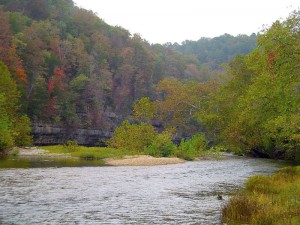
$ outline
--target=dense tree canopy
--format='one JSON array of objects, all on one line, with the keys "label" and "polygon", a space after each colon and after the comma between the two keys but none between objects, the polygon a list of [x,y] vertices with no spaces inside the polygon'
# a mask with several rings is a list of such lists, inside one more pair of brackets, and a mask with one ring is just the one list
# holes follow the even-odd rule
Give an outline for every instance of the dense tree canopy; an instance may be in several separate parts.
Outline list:
[{"label": "dense tree canopy", "polygon": [[8,67],[17,83],[21,95],[22,109],[31,119],[35,123],[55,123],[61,126],[76,128],[92,128],[113,129],[115,122],[111,121],[109,115],[115,114],[120,120],[129,114],[133,103],[139,98],[155,95],[155,84],[165,77],[171,76],[183,79],[188,78],[199,79],[198,59],[192,59],[160,45],[151,45],[136,34],[132,35],[125,29],[108,25],[91,11],[76,7],[71,0],[27,0],[23,1],[15,0],[2,0],[0,10],[1,27],[0,46],[0,58]]},{"label": "dense tree canopy", "polygon": [[[300,16],[299,11],[295,11],[283,22],[276,21],[272,26],[264,31],[258,38],[258,47],[246,55],[238,55],[226,65],[226,76],[218,82],[208,82],[204,83],[194,82],[184,82],[174,79],[165,79],[157,84],[159,99],[150,103],[148,99],[141,99],[134,108],[134,115],[153,115],[166,127],[172,127],[183,136],[190,136],[198,132],[205,131],[208,137],[214,142],[236,152],[251,152],[256,156],[275,157],[300,160],[300,95],[299,91],[300,85],[300,32],[299,28]],[[154,106],[158,110],[154,113],[149,113]]]},{"label": "dense tree canopy", "polygon": [[206,123],[207,127],[212,133],[217,134],[220,141],[227,144],[228,147],[240,151],[252,151],[256,154],[273,157],[299,158],[300,150],[299,128],[300,122],[300,96],[299,92],[300,82],[300,56],[299,52],[300,46],[300,32],[299,28],[300,16],[299,10],[292,13],[286,21],[281,22],[277,21],[258,38],[258,47],[248,55],[244,56],[239,56],[229,63],[227,71],[230,78],[218,91],[207,109],[199,113],[199,118]]},{"label": "dense tree canopy", "polygon": [[[151,45],[137,34],[131,34],[123,28],[110,26],[92,12],[75,6],[72,0],[0,0],[0,56],[1,64],[0,99],[0,110],[1,148],[29,142],[29,118],[21,115],[27,114],[33,123],[52,124],[72,130],[79,128],[89,128],[113,131],[122,120],[129,118],[133,106],[133,116],[145,127],[153,123],[163,129],[174,129],[179,137],[190,137],[194,134],[205,131],[208,138],[237,151],[251,151],[264,156],[283,156],[294,159],[299,157],[299,134],[300,120],[299,67],[300,57],[299,11],[292,13],[288,19],[282,22],[277,21],[268,29],[257,35],[240,35],[236,37],[226,34],[216,38],[203,38],[198,41],[186,41],[181,44]],[[164,133],[157,137],[157,145],[161,146],[162,142],[170,134]],[[224,79],[214,79],[216,74],[212,71],[226,71]],[[233,58],[224,69],[220,66]],[[256,49],[256,39],[259,45]]]}]

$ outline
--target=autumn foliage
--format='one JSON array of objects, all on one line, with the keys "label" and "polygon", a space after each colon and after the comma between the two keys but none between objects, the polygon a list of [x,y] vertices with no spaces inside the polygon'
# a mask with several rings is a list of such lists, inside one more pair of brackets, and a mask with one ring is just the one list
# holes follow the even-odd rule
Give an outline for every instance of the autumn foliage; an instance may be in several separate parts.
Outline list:
[{"label": "autumn foliage", "polygon": [[66,0],[59,1],[31,0],[24,1],[4,1],[0,13],[1,26],[0,31],[0,58],[7,66],[12,75],[17,82],[21,95],[22,109],[34,122],[51,123],[56,123],[60,126],[70,126],[80,128],[92,128],[113,129],[119,121],[112,120],[108,115],[114,114],[121,118],[126,118],[130,114],[132,106],[137,100],[143,97],[149,97],[156,98],[155,85],[162,79],[169,76],[180,78],[185,78],[199,79],[198,62],[161,45],[153,46],[136,34],[132,35],[122,27],[113,27],[108,25],[91,11],[76,7],[72,1]]}]

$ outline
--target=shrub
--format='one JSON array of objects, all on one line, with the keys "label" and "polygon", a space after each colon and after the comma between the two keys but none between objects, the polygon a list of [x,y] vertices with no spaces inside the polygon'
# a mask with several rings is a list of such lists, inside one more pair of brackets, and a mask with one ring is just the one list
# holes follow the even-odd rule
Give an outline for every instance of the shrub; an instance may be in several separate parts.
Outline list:
[{"label": "shrub", "polygon": [[207,141],[205,140],[205,136],[202,132],[201,134],[194,135],[190,140],[182,140],[179,146],[178,151],[178,157],[183,158],[187,160],[191,160],[198,156],[202,153],[205,153],[206,150],[208,145]]},{"label": "shrub", "polygon": [[122,126],[117,127],[112,138],[108,141],[108,146],[113,148],[124,149],[138,152],[142,152],[144,148],[150,145],[153,141],[157,133],[152,125],[147,124],[143,123],[135,124],[131,124],[127,121],[125,121],[120,125]]},{"label": "shrub", "polygon": [[80,150],[79,149],[78,142],[75,140],[68,140],[63,146],[68,152],[72,152]]},{"label": "shrub", "polygon": [[214,146],[213,146],[209,149],[209,153],[217,159],[221,159],[220,158],[222,154],[221,152],[226,152],[227,150],[224,146],[218,145]]},{"label": "shrub", "polygon": [[171,138],[171,134],[169,131],[165,131],[165,132],[156,135],[153,141],[150,146],[146,147],[144,151],[145,151],[145,153],[155,157],[168,157],[174,154],[177,148],[175,144],[173,143]]}]

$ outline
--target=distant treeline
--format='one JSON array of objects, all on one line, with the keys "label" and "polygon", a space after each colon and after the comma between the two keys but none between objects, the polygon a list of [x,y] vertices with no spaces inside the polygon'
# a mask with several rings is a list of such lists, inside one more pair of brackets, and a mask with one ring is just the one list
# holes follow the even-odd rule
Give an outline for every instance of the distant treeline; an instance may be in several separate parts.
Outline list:
[{"label": "distant treeline", "polygon": [[233,36],[229,34],[225,34],[218,37],[212,38],[206,38],[204,37],[196,41],[187,40],[181,43],[182,44],[174,43],[175,44],[169,43],[165,44],[165,46],[172,49],[187,55],[195,55],[198,59],[201,65],[207,65],[214,70],[218,70],[223,63],[226,63],[237,55],[240,54],[244,55],[250,53],[257,45],[257,35],[253,33],[250,36],[244,35]]}]

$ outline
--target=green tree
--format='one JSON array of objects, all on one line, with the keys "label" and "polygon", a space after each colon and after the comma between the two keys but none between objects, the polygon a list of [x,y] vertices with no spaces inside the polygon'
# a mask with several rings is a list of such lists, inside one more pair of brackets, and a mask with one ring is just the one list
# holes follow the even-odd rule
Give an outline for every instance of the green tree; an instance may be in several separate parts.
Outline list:
[{"label": "green tree", "polygon": [[192,160],[195,158],[200,156],[202,154],[200,153],[205,153],[205,151],[207,151],[208,142],[206,141],[204,133],[201,133],[194,135],[191,139],[187,140],[182,139],[180,144],[178,148],[177,156],[181,158],[183,158],[187,160]]},{"label": "green tree", "polygon": [[217,134],[220,141],[226,143],[228,148],[240,151],[251,151],[256,154],[271,157],[286,157],[292,159],[299,157],[299,119],[300,97],[299,93],[300,81],[300,70],[299,66],[300,56],[299,52],[300,48],[300,31],[298,25],[300,21],[299,10],[292,13],[288,19],[282,22],[277,21],[258,38],[258,48],[246,56],[237,56],[228,66],[227,72],[231,79],[225,83],[214,96],[214,100],[200,117],[210,129],[210,131]]},{"label": "green tree", "polygon": [[158,103],[159,118],[163,124],[166,128],[173,127],[177,129],[177,131],[183,133],[184,135],[191,136],[195,133],[199,132],[201,121],[195,122],[198,117],[198,113],[203,111],[203,110],[210,100],[211,94],[216,90],[217,86],[214,82],[207,83],[203,83],[192,81],[184,83],[176,79],[163,79],[157,86],[158,91],[161,95],[161,99]]},{"label": "green tree", "polygon": [[22,115],[16,120],[14,125],[15,139],[15,145],[20,146],[30,146],[32,143],[32,137],[30,134],[31,130],[30,125],[30,120],[27,115]]},{"label": "green tree", "polygon": [[156,135],[152,141],[151,145],[145,147],[144,149],[145,153],[155,157],[168,157],[176,154],[177,148],[177,147],[172,141],[172,134],[170,131],[166,130],[166,131]]},{"label": "green tree", "polygon": [[0,61],[0,127],[1,131],[0,146],[0,150],[13,146],[14,144],[21,145],[28,145],[31,143],[30,130],[30,122],[27,116],[24,115],[22,116],[19,111],[19,101],[20,95],[17,89],[16,82],[12,78],[7,68],[4,63]]},{"label": "green tree", "polygon": [[8,117],[12,119],[17,117],[17,113],[19,108],[19,99],[20,95],[17,89],[17,87],[16,83],[12,78],[10,73],[8,69],[4,63],[0,61],[0,93],[4,95],[5,99],[4,103],[2,105],[3,108],[7,114]]},{"label": "green tree", "polygon": [[1,92],[0,97],[0,138],[0,151],[1,151],[12,146],[13,146],[14,142],[13,137],[13,133],[11,129],[11,123],[7,114],[5,110],[5,105],[6,99],[5,97]]},{"label": "green tree", "polygon": [[108,146],[110,147],[129,150],[132,151],[141,152],[143,151],[145,147],[149,146],[152,142],[157,134],[157,133],[152,125],[147,124],[143,123],[137,124],[131,124],[127,121],[123,121],[121,125],[122,126],[117,127],[112,138],[108,141]]},{"label": "green tree", "polygon": [[133,109],[133,114],[134,118],[140,121],[144,121],[142,122],[148,123],[156,117],[157,117],[157,105],[155,102],[151,102],[149,97],[143,97],[134,104]]}]

